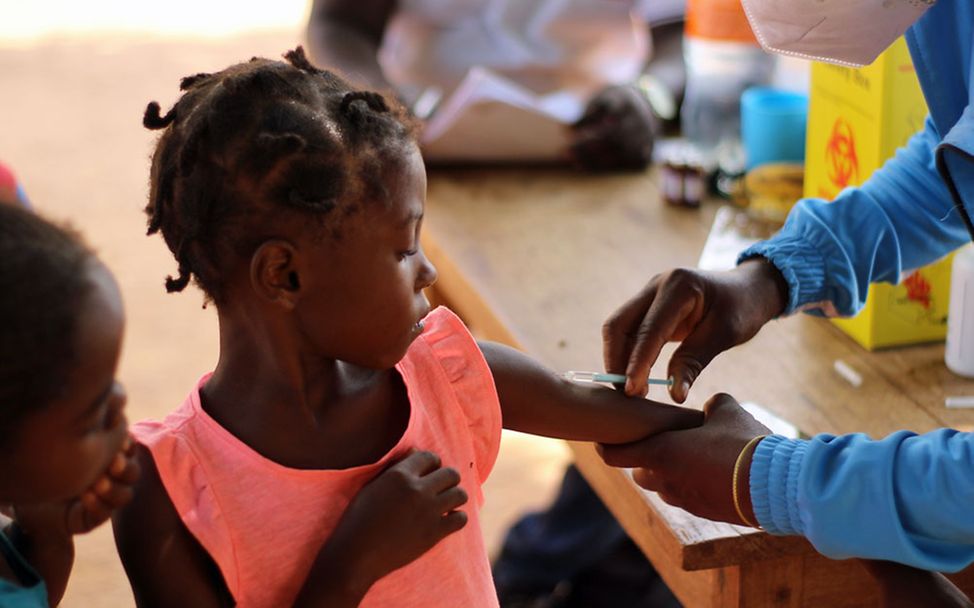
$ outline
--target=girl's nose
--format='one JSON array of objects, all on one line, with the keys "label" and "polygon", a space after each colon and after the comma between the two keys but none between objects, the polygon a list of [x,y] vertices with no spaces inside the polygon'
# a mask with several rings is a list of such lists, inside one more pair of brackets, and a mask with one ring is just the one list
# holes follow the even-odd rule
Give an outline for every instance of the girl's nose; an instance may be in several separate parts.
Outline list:
[{"label": "girl's nose", "polygon": [[111,410],[106,422],[107,429],[113,429],[126,422],[124,414],[124,410],[127,403],[127,394],[124,388],[121,384],[116,384],[109,406]]},{"label": "girl's nose", "polygon": [[430,287],[436,282],[438,275],[436,268],[426,257],[424,252],[420,251],[419,255],[423,256],[422,257],[421,267],[417,277],[417,288],[420,290]]}]

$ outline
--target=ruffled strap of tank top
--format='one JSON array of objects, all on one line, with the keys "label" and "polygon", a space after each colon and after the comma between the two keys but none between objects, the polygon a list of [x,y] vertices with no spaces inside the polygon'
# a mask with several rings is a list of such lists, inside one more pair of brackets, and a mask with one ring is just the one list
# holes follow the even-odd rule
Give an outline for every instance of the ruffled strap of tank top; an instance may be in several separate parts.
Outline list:
[{"label": "ruffled strap of tank top", "polygon": [[496,460],[500,445],[502,418],[497,392],[490,369],[476,341],[464,324],[453,312],[444,307],[439,307],[429,314],[424,321],[424,331],[420,339],[427,344],[454,390],[457,402],[467,421],[477,460],[476,465],[480,483],[484,482],[490,474]]}]

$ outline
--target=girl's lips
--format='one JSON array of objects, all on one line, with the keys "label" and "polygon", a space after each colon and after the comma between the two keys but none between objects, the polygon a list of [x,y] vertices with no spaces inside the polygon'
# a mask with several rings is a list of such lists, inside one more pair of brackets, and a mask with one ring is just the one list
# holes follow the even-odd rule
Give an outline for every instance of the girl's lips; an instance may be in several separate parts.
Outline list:
[{"label": "girl's lips", "polygon": [[423,331],[425,325],[424,320],[430,312],[430,308],[427,306],[424,311],[422,315],[420,315],[419,320],[415,323],[414,327],[419,334]]}]

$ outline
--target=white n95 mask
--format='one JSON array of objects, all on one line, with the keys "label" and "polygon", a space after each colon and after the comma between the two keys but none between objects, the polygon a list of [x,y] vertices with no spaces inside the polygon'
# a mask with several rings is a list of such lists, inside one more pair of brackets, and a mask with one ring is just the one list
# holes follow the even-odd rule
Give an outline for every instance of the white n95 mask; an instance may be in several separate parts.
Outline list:
[{"label": "white n95 mask", "polygon": [[933,4],[935,0],[741,0],[751,26],[759,42],[767,51],[855,67],[869,64],[901,35]]}]

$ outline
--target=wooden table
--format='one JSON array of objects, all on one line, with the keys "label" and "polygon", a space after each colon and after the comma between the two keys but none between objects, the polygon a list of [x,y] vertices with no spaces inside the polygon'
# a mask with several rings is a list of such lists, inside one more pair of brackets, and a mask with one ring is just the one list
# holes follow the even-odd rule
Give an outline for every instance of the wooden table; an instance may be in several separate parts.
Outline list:
[{"label": "wooden table", "polygon": [[[440,272],[434,295],[451,305],[481,337],[519,347],[555,369],[602,369],[600,322],[656,273],[678,266],[695,266],[717,205],[694,211],[664,206],[652,174],[601,177],[576,175],[554,170],[472,170],[431,173],[423,241],[427,253]],[[954,377],[943,365],[943,345],[928,345],[875,353],[865,351],[825,321],[804,314],[770,323],[749,343],[717,358],[697,380],[689,401],[699,407],[713,392],[728,392],[741,401],[754,401],[809,433],[863,431],[879,437],[904,427],[921,432],[944,426],[970,428],[974,414],[944,408],[944,396],[974,394],[974,383]],[[875,587],[857,561],[831,561],[815,553],[807,541],[704,520],[670,506],[636,486],[625,471],[605,467],[590,444],[572,444],[577,465],[681,601],[690,608],[717,606],[859,606],[876,604]],[[855,388],[832,371],[835,359],[843,359],[863,376],[863,386]],[[969,570],[955,578],[969,591],[974,590],[974,571]],[[664,352],[656,375],[664,374],[669,350]],[[664,400],[665,394],[656,388],[649,396]]]}]

